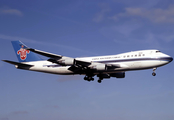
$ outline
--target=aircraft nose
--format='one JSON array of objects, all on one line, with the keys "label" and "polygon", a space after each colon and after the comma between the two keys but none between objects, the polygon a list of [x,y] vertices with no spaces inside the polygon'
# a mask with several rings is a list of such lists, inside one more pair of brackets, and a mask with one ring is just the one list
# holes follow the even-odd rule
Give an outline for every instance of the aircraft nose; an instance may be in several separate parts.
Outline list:
[{"label": "aircraft nose", "polygon": [[173,59],[171,56],[170,62],[174,60]]},{"label": "aircraft nose", "polygon": [[173,59],[172,57],[168,57],[168,61],[170,62],[174,60]]}]

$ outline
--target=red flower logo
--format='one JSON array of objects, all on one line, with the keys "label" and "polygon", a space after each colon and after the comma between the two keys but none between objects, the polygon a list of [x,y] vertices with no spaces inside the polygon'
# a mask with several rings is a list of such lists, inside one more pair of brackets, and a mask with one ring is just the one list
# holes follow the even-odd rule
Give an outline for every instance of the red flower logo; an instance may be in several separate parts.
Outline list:
[{"label": "red flower logo", "polygon": [[29,55],[30,51],[22,48],[24,47],[22,44],[21,48],[22,47],[21,49],[17,51],[18,56],[20,53],[20,58],[21,60],[25,60],[27,57],[27,52]]}]

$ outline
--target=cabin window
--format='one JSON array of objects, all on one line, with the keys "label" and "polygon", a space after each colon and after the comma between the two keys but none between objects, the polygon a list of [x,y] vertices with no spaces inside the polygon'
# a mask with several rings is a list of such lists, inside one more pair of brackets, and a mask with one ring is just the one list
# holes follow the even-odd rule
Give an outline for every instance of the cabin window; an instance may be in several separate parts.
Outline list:
[{"label": "cabin window", "polygon": [[137,57],[137,55],[134,56]]},{"label": "cabin window", "polygon": [[156,53],[160,53],[162,51],[156,51]]},{"label": "cabin window", "polygon": [[129,55],[126,56],[129,57]]}]

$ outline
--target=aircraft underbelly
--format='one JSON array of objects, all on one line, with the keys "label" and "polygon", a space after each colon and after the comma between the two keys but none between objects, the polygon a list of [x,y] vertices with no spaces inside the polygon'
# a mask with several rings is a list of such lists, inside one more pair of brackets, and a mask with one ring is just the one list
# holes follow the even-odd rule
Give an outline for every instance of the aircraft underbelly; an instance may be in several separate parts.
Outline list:
[{"label": "aircraft underbelly", "polygon": [[56,74],[63,74],[61,75],[68,74],[73,74],[75,73],[69,70],[68,71],[68,67],[32,67],[28,70],[35,71],[42,72]]},{"label": "aircraft underbelly", "polygon": [[133,70],[136,69],[145,69],[150,68],[157,67],[162,65],[161,61],[157,60],[151,60],[147,61],[139,61],[128,63],[124,63],[130,67],[128,68]]},{"label": "aircraft underbelly", "polygon": [[118,71],[124,70],[122,71],[137,70],[152,68],[161,66],[167,63],[165,62],[164,62],[157,60],[151,60],[147,61],[139,61],[131,62],[117,63],[121,65],[121,67],[120,68],[116,68],[113,70]]}]

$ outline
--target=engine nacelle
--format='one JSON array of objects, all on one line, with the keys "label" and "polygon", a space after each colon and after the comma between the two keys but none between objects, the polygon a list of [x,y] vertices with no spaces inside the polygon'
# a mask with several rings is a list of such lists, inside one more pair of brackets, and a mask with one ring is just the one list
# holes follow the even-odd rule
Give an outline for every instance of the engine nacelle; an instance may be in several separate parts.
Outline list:
[{"label": "engine nacelle", "polygon": [[125,78],[125,72],[121,72],[119,73],[111,73],[110,76],[112,77],[121,78]]},{"label": "engine nacelle", "polygon": [[69,58],[67,59],[66,59],[58,61],[58,63],[66,66],[70,66],[75,64],[75,59]]},{"label": "engine nacelle", "polygon": [[104,64],[99,64],[91,67],[93,68],[91,69],[94,69],[98,71],[103,71],[107,70],[107,66]]}]

